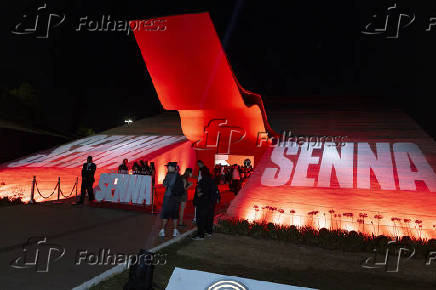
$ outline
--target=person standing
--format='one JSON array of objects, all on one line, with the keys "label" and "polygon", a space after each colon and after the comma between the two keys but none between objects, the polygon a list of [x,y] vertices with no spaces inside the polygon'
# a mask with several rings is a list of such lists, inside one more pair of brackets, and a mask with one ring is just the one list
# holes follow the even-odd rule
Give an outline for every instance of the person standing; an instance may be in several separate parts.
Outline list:
[{"label": "person standing", "polygon": [[245,159],[244,161],[244,165],[242,169],[243,169],[244,173],[244,179],[246,179],[252,174],[253,168],[251,164],[251,160],[249,159]]},{"label": "person standing", "polygon": [[234,192],[235,196],[237,195],[240,189],[241,176],[239,166],[236,164],[234,164],[231,170],[231,190]]},{"label": "person standing", "polygon": [[210,185],[210,206],[208,211],[206,227],[205,228],[206,232],[206,236],[211,236],[213,232],[214,219],[215,215],[215,209],[216,205],[220,202],[220,194],[219,189],[217,184],[218,180],[212,180],[211,184]]},{"label": "person standing", "polygon": [[[199,169],[197,179],[197,185],[202,178],[202,174],[201,172],[202,168],[207,168],[202,160],[198,160],[197,163],[197,165]],[[194,203],[194,217],[192,221],[194,223],[198,222],[197,221],[197,209]]]},{"label": "person standing", "polygon": [[221,166],[220,169],[220,184],[225,184],[226,182],[226,177],[225,166]]},{"label": "person standing", "polygon": [[209,170],[205,167],[200,168],[201,179],[198,181],[194,197],[194,205],[196,208],[196,215],[197,231],[196,235],[192,236],[192,240],[203,240],[207,226],[210,208],[211,200],[211,189],[213,180],[210,175]]},{"label": "person standing", "polygon": [[184,187],[185,191],[181,198],[180,207],[179,224],[177,225],[181,226],[185,226],[185,224],[183,224],[183,220],[184,212],[187,200],[187,193],[188,189],[194,184],[188,179],[192,178],[192,168],[186,168],[185,173],[181,176],[184,184]]},{"label": "person standing", "polygon": [[139,174],[141,173],[141,169],[140,165],[136,162],[135,161],[132,167],[132,173],[135,174]]},{"label": "person standing", "polygon": [[83,164],[81,174],[82,178],[81,191],[80,200],[76,203],[79,204],[83,204],[86,194],[87,193],[90,202],[94,201],[93,184],[95,181],[95,177],[94,177],[96,169],[96,165],[92,161],[92,156],[88,156],[87,158],[87,162]]},{"label": "person standing", "polygon": [[155,181],[156,173],[155,164],[154,162],[150,162],[149,173],[150,174],[147,174],[152,176],[152,182],[153,186],[155,185]]},{"label": "person standing", "polygon": [[174,238],[180,234],[176,227],[178,222],[179,214],[179,210],[180,198],[184,192],[184,187],[182,179],[176,171],[177,166],[177,162],[168,162],[167,166],[168,172],[165,177],[163,183],[165,190],[162,208],[160,216],[162,220],[162,226],[158,236],[165,237],[165,229],[169,219],[172,219],[174,225],[173,236]]},{"label": "person standing", "polygon": [[129,169],[128,166],[128,159],[124,159],[122,164],[118,167],[118,173],[121,174],[128,174]]},{"label": "person standing", "polygon": [[141,173],[143,175],[151,175],[150,170],[150,168],[148,164],[148,161],[144,161],[142,160],[140,161]]}]

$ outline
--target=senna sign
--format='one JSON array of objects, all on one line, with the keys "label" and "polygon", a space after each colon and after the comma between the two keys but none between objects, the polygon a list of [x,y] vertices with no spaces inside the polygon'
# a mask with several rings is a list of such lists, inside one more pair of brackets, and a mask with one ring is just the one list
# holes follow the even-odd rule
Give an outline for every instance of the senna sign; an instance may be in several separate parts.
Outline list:
[{"label": "senna sign", "polygon": [[322,143],[306,146],[299,146],[294,143],[287,143],[277,146],[272,150],[270,158],[271,166],[265,167],[261,177],[261,184],[265,186],[279,186],[286,185],[295,186],[348,188],[390,190],[420,190],[436,192],[436,175],[418,146],[413,143],[355,143],[347,142],[337,146],[333,143]]}]

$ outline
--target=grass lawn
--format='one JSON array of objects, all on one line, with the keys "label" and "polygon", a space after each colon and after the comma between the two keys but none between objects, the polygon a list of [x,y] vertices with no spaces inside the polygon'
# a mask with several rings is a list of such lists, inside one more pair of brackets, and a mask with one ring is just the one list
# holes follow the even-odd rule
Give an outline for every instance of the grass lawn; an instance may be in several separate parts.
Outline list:
[{"label": "grass lawn", "polygon": [[[167,255],[167,264],[155,266],[154,279],[155,289],[165,289],[172,272],[176,266],[187,269],[192,269],[222,274],[242,277],[320,289],[436,289],[436,263],[427,267],[424,259],[413,259],[400,262],[400,269],[398,273],[388,273],[381,269],[365,269],[360,266],[362,261],[367,257],[369,253],[361,253],[343,252],[339,250],[329,250],[303,245],[298,245],[287,242],[249,237],[216,233],[212,238],[201,241],[193,241],[189,238],[161,250],[160,253]],[[97,285],[91,289],[122,289],[128,278],[128,272],[126,271]]]}]

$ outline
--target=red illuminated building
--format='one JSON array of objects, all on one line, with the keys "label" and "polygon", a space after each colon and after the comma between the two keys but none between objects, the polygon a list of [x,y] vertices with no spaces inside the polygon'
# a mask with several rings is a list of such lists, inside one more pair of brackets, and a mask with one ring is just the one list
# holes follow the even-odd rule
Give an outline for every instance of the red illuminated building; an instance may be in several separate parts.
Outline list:
[{"label": "red illuminated building", "polygon": [[[145,159],[156,162],[158,170],[158,182],[162,181],[165,171],[164,164],[169,161],[179,161],[182,171],[187,167],[195,167],[195,160],[202,159],[211,169],[219,155],[232,163],[247,157],[254,159],[255,171],[228,209],[228,216],[287,225],[307,226],[354,230],[372,234],[405,235],[427,238],[436,238],[436,174],[436,144],[410,118],[397,111],[381,111],[375,108],[365,111],[337,111],[327,112],[293,110],[265,112],[261,96],[243,89],[232,70],[208,13],[198,13],[132,21],[130,24],[161,103],[166,110],[176,110],[180,117],[180,125],[183,135],[159,134],[130,135],[102,134],[79,140],[46,152],[40,153],[3,165],[0,171],[7,181],[8,191],[19,185],[28,188],[33,175],[40,176],[47,184],[40,183],[42,189],[50,191],[57,176],[62,176],[66,192],[74,183],[78,170],[88,155],[93,155],[98,168],[97,174],[114,170],[124,157],[132,161]],[[277,133],[289,129],[304,133],[299,142]],[[339,142],[332,142],[331,136],[342,136]]]}]

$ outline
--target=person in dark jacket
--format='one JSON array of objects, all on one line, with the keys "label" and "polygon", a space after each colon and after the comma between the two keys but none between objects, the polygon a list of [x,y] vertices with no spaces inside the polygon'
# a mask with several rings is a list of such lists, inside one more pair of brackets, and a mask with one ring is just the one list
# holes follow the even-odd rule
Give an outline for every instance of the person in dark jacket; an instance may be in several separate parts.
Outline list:
[{"label": "person in dark jacket", "polygon": [[141,168],[139,164],[137,163],[139,162],[134,162],[133,167],[132,165],[132,170],[133,174],[140,174],[141,172]]},{"label": "person in dark jacket", "polygon": [[152,178],[152,184],[154,187],[155,183],[156,173],[155,164],[154,162],[150,162],[149,173],[150,176],[151,174]]},{"label": "person in dark jacket", "polygon": [[128,159],[124,159],[122,164],[118,167],[118,173],[121,174],[128,174],[129,169],[128,166]]},{"label": "person in dark jacket", "polygon": [[184,184],[184,187],[185,191],[183,196],[181,197],[180,204],[179,224],[177,225],[182,226],[186,226],[183,222],[185,207],[188,197],[188,190],[193,184],[193,182],[189,180],[192,178],[192,172],[193,172],[192,168],[186,168],[185,172],[181,177]]},{"label": "person in dark jacket", "polygon": [[165,237],[165,229],[169,219],[173,220],[174,227],[173,232],[173,238],[180,234],[176,227],[178,222],[179,214],[179,210],[180,200],[185,191],[183,181],[178,172],[176,172],[177,162],[168,162],[167,166],[168,172],[165,177],[163,183],[165,190],[162,207],[161,211],[160,216],[162,220],[162,226],[158,236]]},{"label": "person in dark jacket", "polygon": [[197,240],[204,240],[205,232],[207,227],[212,196],[212,185],[213,181],[211,176],[207,167],[201,167],[200,170],[201,178],[198,182],[195,190],[194,201],[194,205],[196,208],[196,214],[197,234],[192,237],[192,239]]},{"label": "person in dark jacket", "polygon": [[230,190],[234,192],[235,196],[237,195],[240,189],[241,185],[241,172],[239,166],[236,164],[234,164],[231,169],[230,173],[231,177],[231,179]]},{"label": "person in dark jacket", "polygon": [[219,181],[215,180],[212,180],[211,184],[210,193],[211,194],[210,199],[210,204],[208,212],[206,227],[205,228],[206,232],[206,236],[211,236],[213,232],[214,219],[215,215],[215,209],[216,205],[220,202],[220,194],[217,183]]},{"label": "person in dark jacket", "polygon": [[76,203],[79,204],[83,204],[86,194],[87,192],[89,199],[90,202],[94,201],[93,184],[95,181],[94,175],[96,170],[96,165],[92,161],[92,156],[88,156],[87,158],[87,162],[83,164],[82,170],[81,172],[82,178],[81,191],[80,200]]},{"label": "person in dark jacket", "polygon": [[141,174],[144,175],[151,175],[150,168],[148,164],[148,161],[146,161],[140,160],[140,164]]},{"label": "person in dark jacket", "polygon": [[[202,178],[201,175],[202,168],[206,168],[209,173],[208,168],[207,168],[202,160],[197,160],[197,165],[199,169],[197,179],[197,185],[201,178]],[[196,223],[197,217],[197,209],[194,203],[194,217],[192,221],[194,223]]]}]

